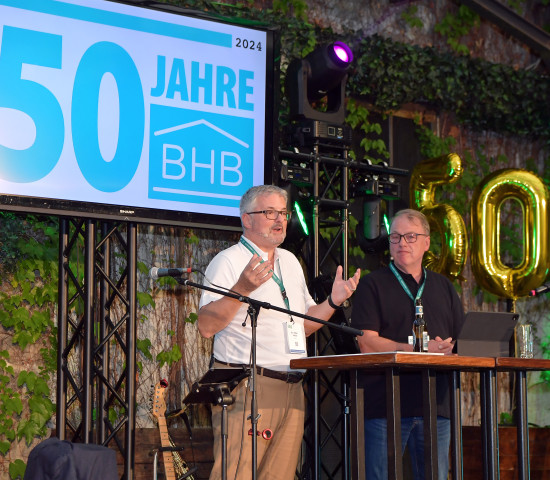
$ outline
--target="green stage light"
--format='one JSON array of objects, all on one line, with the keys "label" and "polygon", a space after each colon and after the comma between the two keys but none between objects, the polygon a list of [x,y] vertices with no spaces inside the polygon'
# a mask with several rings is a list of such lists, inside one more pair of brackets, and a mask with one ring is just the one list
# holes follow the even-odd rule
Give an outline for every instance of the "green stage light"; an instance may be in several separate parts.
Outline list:
[{"label": "green stage light", "polygon": [[294,203],[294,209],[298,218],[303,231],[305,235],[309,236],[309,231],[305,217],[305,216],[298,202],[296,200]]},{"label": "green stage light", "polygon": [[383,219],[384,225],[386,229],[386,231],[389,235],[390,229],[390,225],[388,217],[386,214],[383,214]]}]

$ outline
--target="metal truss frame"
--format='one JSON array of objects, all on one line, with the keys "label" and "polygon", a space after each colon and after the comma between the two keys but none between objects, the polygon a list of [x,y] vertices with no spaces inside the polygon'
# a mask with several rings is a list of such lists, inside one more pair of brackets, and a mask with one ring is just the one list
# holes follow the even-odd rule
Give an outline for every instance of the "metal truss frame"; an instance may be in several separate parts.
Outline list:
[{"label": "metal truss frame", "polygon": [[136,330],[137,225],[131,222],[114,224],[87,219],[75,219],[61,218],[59,236],[58,365],[57,392],[57,436],[61,439],[88,444],[93,443],[118,448],[124,460],[124,472],[122,478],[129,480],[133,478],[134,470],[135,419],[136,411]]},{"label": "metal truss frame", "polygon": [[[319,139],[313,141],[307,153],[281,150],[279,158],[289,162],[298,162],[309,165],[312,171],[313,219],[313,231],[302,259],[307,267],[310,284],[316,285],[314,296],[317,301],[323,301],[329,292],[323,291],[323,279],[332,279],[336,265],[342,265],[346,276],[348,265],[349,214],[349,169],[348,148],[344,145],[327,143]],[[297,473],[299,479],[349,479],[351,474],[349,450],[350,437],[349,376],[346,371],[310,371],[306,378],[305,385],[307,407],[303,447],[304,451],[303,460]],[[328,355],[337,353],[332,333],[328,327],[324,327],[310,339],[308,350],[310,355]]]},{"label": "metal truss frame", "polygon": [[[348,150],[340,145],[337,149],[319,142],[313,146],[317,158],[313,165],[314,178],[313,191],[314,198],[313,227],[313,258],[311,264],[310,278],[319,279],[326,275],[332,278],[336,265],[342,265],[346,276],[348,269],[349,209],[349,189]],[[307,383],[306,394],[308,409],[306,420],[306,432],[313,432],[313,478],[317,480],[326,479],[349,479],[349,432],[350,426],[348,384],[347,372],[314,371]],[[331,329],[324,327],[313,337],[309,354],[317,356],[338,353],[335,348]],[[318,301],[324,301],[323,293],[316,295]]]}]

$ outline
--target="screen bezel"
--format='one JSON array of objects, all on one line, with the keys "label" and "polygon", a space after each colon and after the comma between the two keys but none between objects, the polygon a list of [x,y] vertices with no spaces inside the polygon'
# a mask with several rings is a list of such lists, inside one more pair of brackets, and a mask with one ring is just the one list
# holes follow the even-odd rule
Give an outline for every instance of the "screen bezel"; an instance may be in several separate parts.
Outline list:
[{"label": "screen bezel", "polygon": [[[39,214],[132,222],[170,226],[180,226],[219,229],[237,231],[241,230],[240,217],[215,214],[140,207],[129,205],[118,205],[66,199],[47,198],[23,195],[8,194],[0,192],[0,209],[22,213]],[[276,106],[279,96],[279,44],[280,40],[278,28],[274,26],[242,24],[237,21],[217,18],[209,15],[205,12],[187,9],[174,5],[151,2],[143,2],[137,3],[130,0],[105,0],[112,3],[127,5],[134,8],[156,10],[172,15],[178,15],[196,18],[204,21],[238,26],[240,28],[263,31],[266,35],[266,66],[264,156],[264,184],[272,184],[275,179],[276,140],[278,136],[277,122],[278,112]]]}]

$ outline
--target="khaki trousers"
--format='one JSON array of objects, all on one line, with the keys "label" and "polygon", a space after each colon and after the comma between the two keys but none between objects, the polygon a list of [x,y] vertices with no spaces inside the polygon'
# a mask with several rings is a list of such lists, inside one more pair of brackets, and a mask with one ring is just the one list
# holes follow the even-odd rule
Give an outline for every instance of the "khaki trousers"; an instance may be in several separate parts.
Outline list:
[{"label": "khaki trousers", "polygon": [[[276,379],[256,375],[256,398],[259,417],[257,425],[257,480],[294,480],[304,429],[304,394],[301,382],[292,384]],[[252,478],[252,436],[248,434],[251,427],[250,414],[250,403],[252,394],[249,389],[247,377],[232,392],[236,402],[227,408],[228,431],[227,446],[227,480],[248,480]],[[220,480],[222,476],[221,406],[213,406],[212,411],[212,419],[214,439],[214,464],[209,480]],[[272,438],[267,440],[262,437],[262,432],[266,429],[272,430]]]}]

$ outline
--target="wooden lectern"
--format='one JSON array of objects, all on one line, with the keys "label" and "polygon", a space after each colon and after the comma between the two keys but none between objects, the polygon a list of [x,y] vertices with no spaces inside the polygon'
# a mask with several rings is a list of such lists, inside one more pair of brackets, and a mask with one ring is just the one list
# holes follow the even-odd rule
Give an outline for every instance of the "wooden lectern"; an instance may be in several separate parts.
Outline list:
[{"label": "wooden lectern", "polygon": [[[483,410],[487,431],[496,432],[496,381],[495,358],[481,357],[466,357],[419,353],[390,352],[388,353],[358,354],[314,357],[292,360],[290,366],[297,369],[331,369],[350,370],[351,420],[351,444],[352,466],[351,479],[356,480],[365,480],[364,449],[364,435],[363,390],[358,387],[357,374],[359,369],[370,369],[383,370],[386,374],[386,387],[388,431],[388,468],[389,478],[399,480],[403,478],[401,452],[400,373],[403,369],[421,371],[423,381],[425,436],[426,471],[426,479],[437,479],[436,393],[435,384],[435,372],[445,370],[451,372],[451,382],[452,438],[451,442],[453,476],[454,480],[462,480],[461,422],[460,411],[460,370],[479,370],[484,378],[482,384],[487,400],[487,409]],[[487,455],[486,461],[490,465],[495,463],[494,456]]]},{"label": "wooden lectern", "polygon": [[460,398],[460,371],[480,371],[481,381],[481,409],[482,417],[484,478],[494,480],[499,479],[498,450],[498,430],[496,384],[496,371],[513,371],[516,377],[518,420],[518,463],[520,480],[529,480],[529,468],[526,371],[550,370],[550,360],[500,357],[472,357],[453,355],[448,356],[420,353],[389,352],[379,353],[313,357],[291,360],[290,367],[297,369],[329,369],[350,370],[351,438],[352,469],[351,476],[352,480],[365,480],[364,451],[364,399],[362,389],[358,387],[357,372],[361,369],[376,369],[386,371],[386,395],[387,401],[389,478],[399,480],[403,478],[401,457],[400,370],[416,370],[422,373],[424,397],[425,438],[429,439],[425,444],[426,464],[426,479],[437,480],[437,462],[435,372],[443,370],[449,371],[451,378],[451,432],[452,480],[462,480],[462,452]]}]

